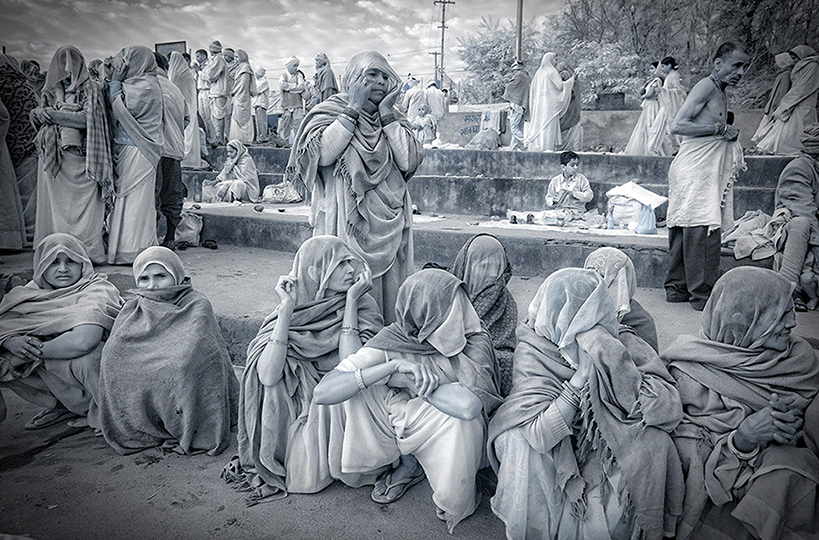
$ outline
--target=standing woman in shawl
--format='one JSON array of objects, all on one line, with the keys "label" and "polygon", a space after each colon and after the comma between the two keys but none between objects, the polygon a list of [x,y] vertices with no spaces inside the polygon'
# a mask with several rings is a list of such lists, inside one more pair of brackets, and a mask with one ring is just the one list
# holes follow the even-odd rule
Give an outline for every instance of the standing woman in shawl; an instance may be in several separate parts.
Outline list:
[{"label": "standing woman in shawl", "polygon": [[[91,425],[98,428],[98,412],[95,400],[98,386],[99,368],[104,338],[111,329],[122,303],[118,290],[101,274],[95,273],[85,246],[77,239],[67,234],[55,233],[42,240],[34,251],[34,279],[25,286],[13,288],[0,303],[0,388],[9,388],[25,400],[45,408],[25,425],[26,429],[40,429],[76,416],[88,417],[87,422],[81,419],[76,426]],[[0,395],[0,412],[6,409]]]},{"label": "standing woman in shawl", "polygon": [[[30,113],[37,107],[38,99],[16,59],[7,55],[0,55],[0,98],[8,112],[8,130],[4,136],[13,168],[12,174],[6,172],[1,181],[15,183],[14,187],[4,186],[0,204],[0,208],[10,224],[2,227],[17,228],[13,223],[21,219],[24,224],[25,246],[32,245],[35,232],[38,156],[35,142],[37,130],[30,121]],[[19,199],[21,207],[17,206],[15,199]],[[7,246],[11,249],[11,243]]]},{"label": "standing woman in shawl", "polygon": [[108,264],[131,264],[139,253],[157,243],[156,231],[155,188],[156,169],[164,142],[163,129],[163,101],[154,53],[145,46],[130,46],[122,49],[115,57],[105,60],[110,72],[108,96],[114,119],[114,162],[116,177],[114,210],[109,217]]},{"label": "standing woman in shawl", "polygon": [[[477,505],[476,475],[484,456],[485,433],[488,417],[502,401],[497,389],[497,374],[491,340],[470,302],[462,282],[446,271],[430,268],[414,274],[406,280],[399,291],[395,310],[396,322],[384,328],[357,353],[346,358],[314,389],[314,401],[325,405],[343,403],[346,422],[339,479],[357,488],[379,473],[370,497],[378,504],[389,504],[401,498],[408,488],[428,477],[438,518],[445,522],[450,533],[458,523],[473,513]],[[353,484],[345,477],[355,473],[365,473],[360,482]],[[390,465],[397,461],[399,465],[394,470]]]},{"label": "standing woman in shawl", "polygon": [[0,97],[0,250],[20,250],[25,246],[26,242],[24,214],[14,168],[6,141],[6,135],[9,129],[10,121],[10,114]]},{"label": "standing woman in shawl", "polygon": [[341,407],[323,407],[313,401],[313,390],[320,379],[337,365],[341,359],[354,353],[384,325],[373,298],[366,294],[371,285],[370,273],[363,261],[337,237],[319,236],[305,241],[297,252],[291,274],[280,277],[276,289],[281,303],[266,320],[249,347],[239,402],[239,454],[225,469],[224,476],[228,482],[239,481],[238,490],[253,490],[249,503],[255,503],[270,496],[283,497],[289,492],[316,493],[334,481],[330,474],[333,463],[341,459],[340,440],[331,438],[343,424]]},{"label": "standing woman in shawl", "polygon": [[105,213],[105,198],[111,193],[113,176],[109,125],[101,84],[90,79],[82,53],[74,46],[63,46],[56,51],[51,61],[41,99],[41,106],[31,112],[32,123],[38,128],[37,141],[39,156],[35,245],[53,233],[65,233],[73,235],[87,247],[91,260],[96,263],[105,262],[105,252],[102,237]]},{"label": "standing woman in shawl", "polygon": [[260,191],[256,166],[246,147],[239,140],[231,140],[226,147],[227,159],[222,170],[214,180],[203,180],[203,201],[207,202],[218,201],[234,202],[232,201],[254,202],[258,199]]},{"label": "standing woman in shawl", "polygon": [[256,90],[252,97],[252,105],[253,115],[255,119],[255,143],[261,143],[268,142],[268,113],[270,88],[266,76],[266,70],[262,67],[258,67],[255,71],[255,82]]},{"label": "standing woman in shawl", "polygon": [[614,303],[617,318],[619,323],[630,328],[657,352],[659,352],[657,332],[654,318],[633,297],[637,289],[636,274],[633,263],[627,255],[618,249],[610,247],[604,247],[596,250],[587,257],[583,268],[596,271],[603,279],[606,287]]},{"label": "standing woman in shawl", "polygon": [[196,168],[200,167],[200,147],[198,122],[196,121],[197,97],[196,76],[181,53],[173,50],[170,55],[168,77],[181,91],[185,99],[191,119],[185,128],[184,134],[185,140],[185,152],[182,161],[182,167]]},{"label": "standing woman in shawl", "polygon": [[717,282],[703,312],[699,336],[680,336],[661,354],[677,382],[684,409],[683,421],[675,432],[675,440],[686,476],[685,506],[676,538],[789,539],[816,539],[819,533],[819,455],[801,439],[816,441],[819,434],[817,421],[803,423],[804,415],[819,390],[819,359],[809,343],[790,334],[796,323],[792,293],[795,284],[769,269],[741,267],[728,271]]},{"label": "standing woman in shawl", "polygon": [[133,272],[137,288],[121,310],[103,350],[99,376],[99,395],[100,425],[106,440],[118,453],[123,455],[158,446],[184,455],[202,452],[218,456],[230,443],[231,426],[235,424],[238,383],[218,324],[208,298],[193,289],[179,257],[166,247],[154,246],[143,251],[134,261]]},{"label": "standing woman in shawl", "polygon": [[650,149],[649,155],[653,155],[666,157],[673,155],[675,149],[679,147],[679,142],[676,136],[671,133],[671,124],[685,101],[687,94],[682,85],[678,70],[678,64],[673,57],[667,56],[660,63],[660,69],[664,76],[664,81],[657,94],[657,98],[659,105],[659,111],[655,119],[655,129],[656,135],[653,139]]},{"label": "standing woman in shawl", "polygon": [[411,126],[394,106],[401,87],[401,80],[384,57],[373,50],[355,54],[348,63],[342,82],[342,94],[336,94],[314,107],[300,125],[284,177],[298,188],[312,193],[310,224],[314,235],[336,235],[362,254],[372,273],[373,288],[371,292],[387,322],[392,322],[398,288],[414,268],[412,230],[412,205],[406,183],[412,176],[423,158],[423,148],[413,134]]},{"label": "standing woman in shawl", "polygon": [[517,324],[517,304],[507,286],[512,274],[512,267],[508,260],[505,249],[497,238],[489,234],[480,234],[473,237],[461,248],[449,270],[456,277],[464,282],[467,294],[475,310],[491,337],[497,363],[499,367],[501,396],[506,396],[512,387],[512,358],[516,342],[515,331]]},{"label": "standing woman in shawl", "polygon": [[660,112],[660,105],[658,96],[663,86],[663,79],[661,67],[657,64],[655,69],[642,91],[641,98],[641,113],[624,150],[625,155],[652,155],[652,148],[656,147],[659,132],[657,128],[656,120]]},{"label": "standing woman in shawl", "polygon": [[806,45],[800,45],[791,49],[790,54],[796,63],[791,72],[791,86],[773,113],[773,120],[768,129],[755,134],[757,147],[770,154],[798,155],[802,149],[800,138],[805,128],[817,121],[816,104],[819,91],[819,56],[815,50]]},{"label": "standing woman in shawl", "polygon": [[762,138],[767,131],[768,125],[774,121],[773,113],[778,107],[782,99],[790,89],[791,81],[790,79],[791,71],[795,63],[794,58],[789,52],[784,52],[774,56],[775,64],[779,70],[769,94],[769,98],[763,110],[764,113],[757,130],[753,136],[751,141],[756,141]]},{"label": "standing woman in shawl", "polygon": [[315,58],[315,66],[316,70],[314,78],[318,102],[326,101],[329,97],[338,93],[338,89],[334,72],[331,67],[327,55],[323,53],[318,53]]},{"label": "standing woman in shawl", "polygon": [[498,488],[491,502],[493,512],[505,522],[507,539],[535,539],[596,540],[642,538],[648,540],[674,536],[674,526],[682,508],[683,482],[679,459],[669,434],[678,424],[682,415],[679,397],[671,377],[655,351],[632,332],[618,333],[614,305],[603,281],[594,271],[567,267],[552,274],[542,284],[529,307],[527,321],[518,327],[514,364],[514,385],[511,393],[490,422],[488,440],[489,459],[498,476]]},{"label": "standing woman in shawl", "polygon": [[562,144],[560,125],[560,117],[566,110],[569,105],[571,97],[571,92],[574,82],[573,76],[564,82],[555,66],[555,53],[549,52],[544,55],[541,63],[532,80],[529,97],[531,110],[528,121],[525,126],[525,146],[531,151],[553,151],[557,145]]},{"label": "standing woman in shawl", "polygon": [[256,88],[254,75],[249,63],[248,55],[243,49],[237,49],[236,54],[235,68],[233,69],[232,110],[229,138],[233,140],[238,140],[244,144],[251,144],[254,138],[251,102],[251,96],[256,93]]}]

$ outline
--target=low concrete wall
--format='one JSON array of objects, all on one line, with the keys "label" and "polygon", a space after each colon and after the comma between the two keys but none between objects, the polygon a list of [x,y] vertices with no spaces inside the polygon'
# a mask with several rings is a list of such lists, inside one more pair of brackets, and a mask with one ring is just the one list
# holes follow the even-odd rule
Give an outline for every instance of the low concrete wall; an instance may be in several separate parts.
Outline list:
[{"label": "low concrete wall", "polygon": [[[642,111],[608,111],[582,110],[581,115],[581,122],[584,132],[583,150],[607,151],[623,151]],[[454,112],[447,115],[439,123],[439,137],[443,142],[465,146],[479,130],[481,112]],[[740,142],[744,148],[752,148],[751,138],[758,126],[763,114],[761,110],[737,110],[735,114],[734,125],[740,129]],[[508,146],[510,139],[508,126],[501,138],[502,145]]]}]

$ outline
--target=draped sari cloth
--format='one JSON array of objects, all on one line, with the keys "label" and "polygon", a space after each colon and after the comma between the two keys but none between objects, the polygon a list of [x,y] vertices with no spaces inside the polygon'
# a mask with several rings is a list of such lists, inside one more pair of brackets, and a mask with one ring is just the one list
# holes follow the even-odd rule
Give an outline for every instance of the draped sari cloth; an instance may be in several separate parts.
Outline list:
[{"label": "draped sari cloth", "polygon": [[[681,418],[680,401],[671,378],[656,353],[646,343],[630,332],[621,332],[618,340],[614,306],[603,281],[593,270],[564,269],[552,274],[541,286],[530,305],[528,321],[518,327],[513,390],[490,422],[487,448],[492,465],[498,473],[498,489],[492,500],[493,511],[506,523],[508,538],[578,539],[583,538],[659,538],[673,535],[675,521],[681,510],[683,483],[680,463],[669,435]],[[574,421],[567,425],[554,402],[562,390],[562,383],[573,376],[581,354],[590,355],[593,367]]]},{"label": "draped sari cloth", "polygon": [[800,139],[805,127],[817,122],[816,99],[819,92],[819,53],[805,45],[800,45],[790,50],[800,59],[793,68],[790,76],[791,86],[775,110],[773,121],[754,135],[758,147],[770,153],[792,155],[799,154],[802,149]]},{"label": "draped sari cloth", "polygon": [[[259,198],[260,191],[257,170],[254,161],[244,144],[237,140],[231,140],[228,145],[236,150],[237,154],[234,158],[227,158],[222,170],[215,180],[203,182],[203,200],[224,200],[230,202],[236,200],[240,201],[253,202]],[[223,189],[225,190],[223,196],[219,198],[218,193]]]},{"label": "draped sari cloth", "polygon": [[[813,348],[801,338],[791,336],[786,351],[763,348],[763,344],[787,310],[792,309],[791,296],[794,284],[771,270],[751,267],[740,267],[731,270],[718,280],[703,313],[702,326],[699,336],[680,336],[662,354],[678,385],[684,408],[684,417],[675,434],[675,441],[686,472],[686,489],[684,513],[678,531],[678,538],[741,538],[750,534],[766,540],[780,538],[816,538],[819,513],[819,457],[801,444],[791,447],[769,442],[753,459],[741,459],[729,447],[729,438],[745,418],[768,405],[771,394],[794,401],[790,407],[805,411],[819,390],[819,361]],[[816,432],[805,436],[816,440]]]},{"label": "draped sari cloth", "polygon": [[323,53],[319,53],[315,59],[323,61],[323,66],[316,71],[315,78],[315,88],[319,95],[319,101],[323,101],[327,99],[338,92],[338,87],[336,81],[335,75],[331,67],[327,55]]},{"label": "draped sari cloth", "polygon": [[512,357],[516,343],[515,330],[517,323],[517,305],[507,285],[512,275],[512,267],[508,260],[505,249],[498,239],[488,234],[479,234],[469,239],[456,256],[449,270],[456,277],[464,282],[468,296],[477,313],[491,337],[497,363],[499,367],[501,396],[507,395],[512,386]]},{"label": "draped sari cloth", "polygon": [[[372,272],[374,285],[373,296],[380,305],[387,321],[391,320],[397,288],[414,269],[413,252],[411,202],[406,183],[412,176],[423,158],[423,147],[412,134],[412,127],[400,112],[394,107],[397,125],[382,126],[378,112],[361,111],[351,140],[335,163],[325,166],[319,164],[323,133],[339,116],[348,103],[348,94],[335,94],[314,107],[300,124],[284,177],[300,190],[312,193],[310,223],[316,235],[336,235],[363,255]],[[400,79],[383,56],[375,51],[357,53],[349,62],[342,81],[343,92],[362,73],[372,68],[378,69],[390,79],[390,90],[400,84]],[[406,144],[399,155],[387,135],[388,130],[398,134]],[[394,300],[384,300],[385,296]]]},{"label": "draped sari cloth", "polygon": [[10,127],[10,115],[1,98],[0,99],[0,249],[8,249],[15,250],[22,249],[26,242],[24,213],[13,163],[5,139]]},{"label": "draped sari cloth", "polygon": [[236,67],[233,73],[234,81],[232,91],[232,110],[230,130],[230,139],[236,139],[245,144],[253,143],[254,130],[252,116],[251,96],[257,92],[254,74],[250,66],[247,53],[240,48],[237,52]]},{"label": "draped sari cloth", "polygon": [[[249,346],[239,400],[238,444],[239,448],[238,462],[231,467],[242,482],[239,488],[259,488],[263,486],[284,496],[287,492],[310,493],[319,491],[332,482],[329,461],[339,460],[340,447],[335,438],[345,429],[341,406],[320,406],[312,402],[313,390],[327,369],[328,363],[337,364],[339,342],[346,303],[346,294],[328,294],[326,288],[332,272],[344,261],[352,261],[360,272],[365,263],[345,244],[336,237],[320,236],[305,241],[295,256],[291,277],[295,279],[295,304],[288,333],[288,343],[282,378],[272,387],[265,387],[258,377],[258,364],[278,321],[278,307],[270,314]],[[372,298],[365,293],[358,301],[358,324],[362,341],[368,340],[383,326],[382,319]]]},{"label": "draped sari cloth", "polygon": [[75,236],[86,245],[93,262],[104,262],[105,258],[102,232],[106,198],[110,196],[113,188],[113,173],[110,127],[101,83],[90,79],[82,53],[72,45],[58,48],[52,59],[42,94],[42,105],[57,112],[54,116],[55,123],[44,124],[38,132],[37,141],[40,159],[39,168],[35,244],[52,233],[68,233]]},{"label": "draped sari cloth", "polygon": [[[80,325],[91,324],[101,326],[106,332],[111,329],[122,304],[119,292],[102,274],[95,273],[85,246],[77,239],[67,234],[57,233],[45,238],[37,247],[34,254],[34,279],[25,286],[14,288],[5,295],[0,303],[0,343],[13,336],[34,336],[44,341],[48,341]],[[91,352],[76,359],[53,359],[43,358],[15,365],[18,360],[8,350],[0,349],[0,384],[15,391],[26,399],[44,407],[56,407],[58,400],[71,411],[84,416],[89,413],[96,387],[102,343]],[[56,289],[45,281],[43,274],[61,252],[82,265],[81,278],[75,285]]]},{"label": "draped sari cloth", "polygon": [[[406,390],[388,387],[385,380],[379,381],[342,404],[347,419],[340,470],[342,481],[354,486],[373,482],[376,474],[387,468],[402,455],[412,454],[421,465],[433,490],[433,502],[443,510],[449,532],[462,520],[473,513],[477,505],[475,480],[478,469],[485,460],[484,449],[487,418],[502,402],[497,387],[498,377],[491,340],[470,303],[462,282],[447,271],[428,268],[410,276],[401,287],[396,304],[396,321],[383,329],[360,350],[342,361],[335,370],[352,371],[395,360],[401,360],[423,364],[440,378],[440,384],[462,384],[482,401],[482,413],[472,420],[463,420],[440,411],[426,400]],[[344,478],[354,473],[369,474],[371,479],[354,484]]]},{"label": "draped sari cloth", "polygon": [[[659,99],[656,95],[641,100],[641,113],[624,150],[625,155],[664,155],[652,153],[661,149],[661,132],[659,127],[662,122],[657,123],[661,112]],[[652,77],[645,87],[644,93],[654,88],[662,88],[663,82],[662,77]]]},{"label": "draped sari cloth", "polygon": [[135,289],[121,310],[102,352],[99,383],[100,424],[106,440],[117,452],[124,455],[157,446],[183,454],[206,452],[210,455],[220,454],[230,443],[231,426],[235,425],[239,386],[217,321],[210,303],[205,296],[194,290],[179,257],[167,248],[156,246],[143,251],[134,262],[135,280],[149,264],[159,264],[175,277],[175,286],[159,289]]},{"label": "draped sari cloth", "polygon": [[627,255],[618,249],[610,247],[604,247],[596,250],[587,257],[584,264],[584,268],[596,271],[603,279],[607,289],[614,303],[618,321],[622,324],[631,328],[658,353],[658,341],[655,322],[653,318],[633,297],[637,289],[636,272],[632,261]]},{"label": "draped sari cloth", "polygon": [[528,149],[532,151],[553,151],[556,145],[562,144],[559,118],[568,108],[571,97],[571,92],[574,82],[574,76],[570,77],[567,81],[563,81],[555,66],[555,54],[550,52],[544,55],[540,66],[532,79],[529,96],[530,112],[529,120],[525,126],[525,138]]},{"label": "draped sari cloth", "polygon": [[130,264],[140,252],[156,243],[155,195],[154,190],[157,165],[164,142],[163,127],[163,100],[154,53],[145,46],[130,46],[121,50],[118,54],[128,66],[122,84],[122,93],[111,98],[113,115],[130,143],[118,144],[115,149],[115,169],[117,173],[114,211],[109,217],[109,241],[108,264]]},{"label": "draped sari cloth", "polygon": [[179,88],[183,95],[188,108],[190,119],[184,131],[185,141],[185,152],[182,162],[182,167],[200,167],[200,147],[198,125],[196,115],[198,98],[196,76],[182,55],[176,51],[172,51],[170,57],[168,75],[169,80]]},{"label": "draped sari cloth", "polygon": [[677,69],[672,69],[666,76],[657,98],[659,105],[659,111],[655,120],[655,129],[656,135],[651,145],[649,155],[666,156],[671,156],[679,143],[675,135],[671,134],[671,124],[685,101],[687,94],[682,85]]},{"label": "draped sari cloth", "polygon": [[769,98],[763,110],[764,113],[756,132],[752,137],[753,142],[760,140],[769,129],[768,125],[774,121],[773,114],[779,105],[782,99],[790,89],[791,82],[790,77],[793,65],[789,53],[781,53],[775,57],[776,64],[780,69],[775,79],[769,95]]}]

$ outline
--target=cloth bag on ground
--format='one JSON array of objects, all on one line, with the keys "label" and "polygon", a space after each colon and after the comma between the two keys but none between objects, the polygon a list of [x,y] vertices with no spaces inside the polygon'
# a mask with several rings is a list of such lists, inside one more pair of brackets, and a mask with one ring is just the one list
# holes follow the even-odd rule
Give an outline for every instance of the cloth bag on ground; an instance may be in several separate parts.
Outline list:
[{"label": "cloth bag on ground", "polygon": [[285,180],[281,183],[277,184],[270,184],[265,187],[263,193],[262,202],[271,203],[290,203],[301,202],[303,198],[290,181]]},{"label": "cloth bag on ground", "polygon": [[651,206],[649,205],[643,205],[641,208],[636,226],[633,230],[637,234],[657,234],[656,220],[656,216]]},{"label": "cloth bag on ground", "polygon": [[613,219],[614,227],[627,227],[634,232],[640,226],[640,234],[656,234],[656,217],[653,210],[668,202],[668,198],[657,194],[639,185],[632,180],[605,192],[608,199],[608,210]]},{"label": "cloth bag on ground", "polygon": [[200,242],[200,235],[203,225],[203,221],[202,217],[195,213],[183,211],[181,214],[181,220],[176,230],[174,239],[177,244],[185,242],[193,246],[198,246]]}]

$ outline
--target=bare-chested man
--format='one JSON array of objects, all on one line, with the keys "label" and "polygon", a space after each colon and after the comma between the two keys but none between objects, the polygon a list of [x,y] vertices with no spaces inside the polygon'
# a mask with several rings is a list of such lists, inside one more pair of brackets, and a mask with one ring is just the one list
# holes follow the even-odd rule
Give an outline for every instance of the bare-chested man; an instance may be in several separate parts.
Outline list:
[{"label": "bare-chested man", "polygon": [[670,264],[665,284],[667,302],[689,302],[694,309],[702,311],[719,274],[721,231],[733,225],[733,179],[745,166],[741,147],[738,141],[739,129],[729,124],[725,87],[737,85],[747,68],[750,58],[740,43],[726,41],[716,50],[712,73],[696,84],[673,121],[671,131],[682,138],[680,149],[671,165],[668,178],[669,194],[667,221],[669,236]]}]

